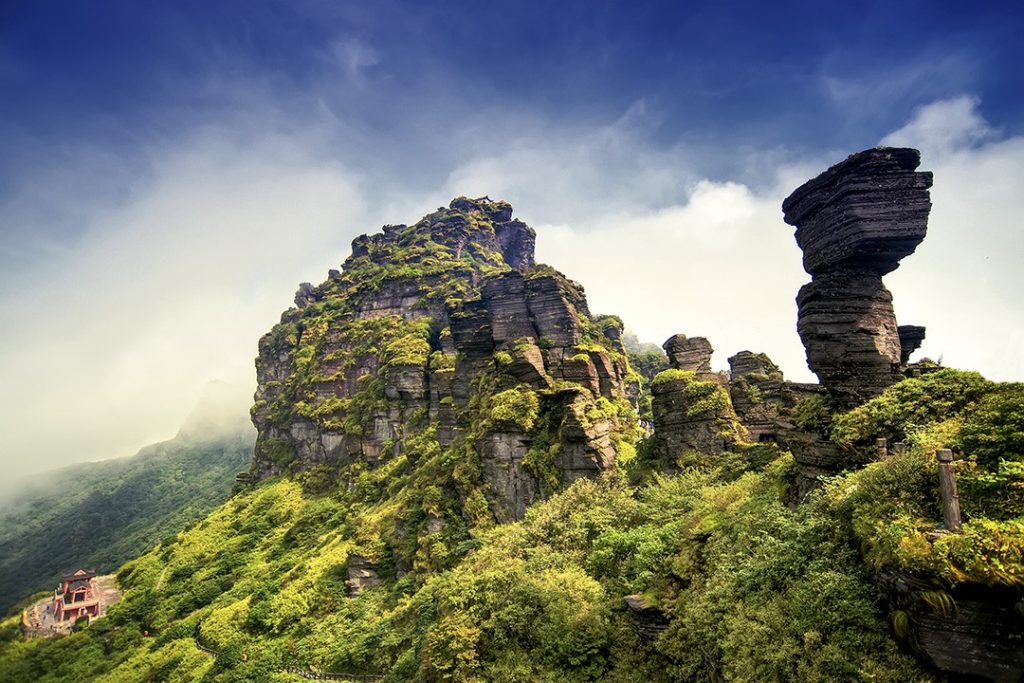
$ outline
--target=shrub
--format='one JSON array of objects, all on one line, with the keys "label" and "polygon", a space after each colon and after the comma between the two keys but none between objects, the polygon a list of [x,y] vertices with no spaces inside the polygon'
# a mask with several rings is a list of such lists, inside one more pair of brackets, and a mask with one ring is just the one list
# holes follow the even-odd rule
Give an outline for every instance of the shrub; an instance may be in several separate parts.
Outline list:
[{"label": "shrub", "polygon": [[917,378],[904,380],[887,389],[884,393],[852,411],[837,417],[832,423],[831,434],[833,440],[842,445],[867,444],[880,436],[895,441],[902,440],[916,427],[949,418],[958,414],[995,386],[978,373],[946,369]]},{"label": "shrub", "polygon": [[965,453],[975,456],[980,464],[993,469],[997,468],[1000,461],[1024,462],[1024,384],[1001,385],[994,391],[986,395],[964,412],[959,444]]},{"label": "shrub", "polygon": [[531,431],[538,415],[539,403],[536,393],[524,385],[516,388],[500,392],[492,396],[490,400],[490,418],[496,422],[514,425],[524,432]]},{"label": "shrub", "polygon": [[651,383],[652,387],[662,385],[679,380],[691,380],[695,379],[696,375],[693,371],[685,371],[677,369],[667,369],[657,373]]}]

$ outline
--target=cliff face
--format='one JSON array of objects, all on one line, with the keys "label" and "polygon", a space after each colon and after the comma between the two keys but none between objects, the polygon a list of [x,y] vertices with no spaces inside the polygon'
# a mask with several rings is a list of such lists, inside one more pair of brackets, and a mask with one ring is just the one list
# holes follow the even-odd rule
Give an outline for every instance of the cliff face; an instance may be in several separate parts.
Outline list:
[{"label": "cliff face", "polygon": [[580,477],[592,476],[614,464],[617,443],[635,438],[631,404],[637,390],[617,337],[622,325],[615,318],[593,319],[582,288],[549,267],[534,265],[534,230],[513,218],[510,204],[498,200],[459,198],[413,225],[385,226],[382,233],[354,239],[350,258],[320,286],[301,285],[293,307],[260,342],[257,366],[258,387],[252,417],[259,433],[252,471],[255,478],[314,470],[332,475],[354,462],[376,467],[405,452],[410,441],[426,435],[441,449],[457,449],[478,462],[483,493],[498,520],[520,518],[529,504]]}]

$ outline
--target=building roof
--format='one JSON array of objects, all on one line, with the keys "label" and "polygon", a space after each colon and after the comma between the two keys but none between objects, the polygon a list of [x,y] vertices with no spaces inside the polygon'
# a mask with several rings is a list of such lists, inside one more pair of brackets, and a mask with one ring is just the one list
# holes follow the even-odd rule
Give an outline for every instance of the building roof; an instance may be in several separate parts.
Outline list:
[{"label": "building roof", "polygon": [[96,576],[96,572],[93,570],[85,570],[81,568],[72,573],[66,574],[61,577],[62,582],[77,580],[87,580]]},{"label": "building roof", "polygon": [[65,593],[74,592],[83,588],[87,589],[91,589],[91,579],[80,579],[69,582],[66,588]]}]

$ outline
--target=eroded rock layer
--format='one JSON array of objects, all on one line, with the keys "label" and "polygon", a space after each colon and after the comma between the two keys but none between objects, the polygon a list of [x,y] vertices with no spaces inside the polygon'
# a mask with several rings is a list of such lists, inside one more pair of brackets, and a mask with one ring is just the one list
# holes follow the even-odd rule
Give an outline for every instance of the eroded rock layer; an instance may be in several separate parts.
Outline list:
[{"label": "eroded rock layer", "polygon": [[385,226],[381,233],[356,237],[344,266],[319,285],[301,284],[293,307],[261,342],[257,365],[258,386],[252,416],[259,433],[252,471],[256,479],[292,471],[328,476],[355,462],[377,467],[401,455],[413,459],[422,451],[451,450],[468,461],[479,460],[479,481],[460,480],[458,496],[483,495],[498,520],[519,519],[529,504],[580,477],[593,476],[614,464],[617,443],[636,430],[630,399],[638,392],[619,343],[620,321],[592,318],[582,288],[549,267],[534,265],[534,231],[513,217],[507,202],[459,198],[413,225]]},{"label": "eroded rock layer", "polygon": [[802,287],[797,297],[798,309],[798,332],[805,347],[809,366],[826,388],[835,395],[841,404],[852,406],[876,395],[898,379],[901,351],[891,294],[877,276],[862,273],[836,272],[818,276]]},{"label": "eroded rock layer", "polygon": [[708,339],[701,337],[688,338],[683,334],[675,334],[663,343],[663,347],[668,357],[670,366],[676,369],[701,373],[711,372],[711,360],[713,349]]},{"label": "eroded rock layer", "polygon": [[664,468],[670,470],[678,469],[680,462],[692,462],[695,455],[710,456],[711,460],[747,437],[731,404],[726,374],[711,372],[710,361],[713,350],[709,341],[702,337],[687,338],[684,334],[676,334],[663,343],[671,368],[658,374],[652,383],[653,450]]},{"label": "eroded rock layer", "polygon": [[751,440],[755,442],[776,440],[784,413],[792,404],[782,372],[766,354],[742,351],[728,359],[730,367],[729,393],[732,404],[741,423],[746,429]]},{"label": "eroded rock layer", "polygon": [[911,355],[920,347],[924,340],[926,335],[926,328],[922,326],[910,325],[900,325],[897,329],[901,347],[901,352],[900,363],[905,367],[908,363]]},{"label": "eroded rock layer", "polygon": [[898,379],[903,354],[890,294],[881,281],[882,276],[898,267],[900,260],[913,252],[925,236],[930,205],[931,173],[914,171],[920,163],[919,151],[906,148],[878,148],[856,153],[795,190],[782,204],[786,222],[796,227],[796,239],[804,254],[804,267],[813,278],[798,294],[798,330],[807,352],[808,364],[840,406],[853,406],[876,395]]}]

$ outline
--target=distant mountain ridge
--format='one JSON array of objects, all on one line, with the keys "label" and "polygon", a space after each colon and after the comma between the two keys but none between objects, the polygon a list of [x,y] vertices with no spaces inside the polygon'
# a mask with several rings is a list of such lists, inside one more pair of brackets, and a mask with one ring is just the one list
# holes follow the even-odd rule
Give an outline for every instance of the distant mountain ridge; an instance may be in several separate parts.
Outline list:
[{"label": "distant mountain ridge", "polygon": [[74,465],[37,476],[32,484],[0,510],[0,610],[5,611],[32,592],[48,589],[61,573],[84,565],[106,573],[208,513],[230,496],[235,474],[249,465],[255,434],[244,411],[237,408],[239,388],[215,381],[209,385],[174,439],[146,446],[133,456]]}]

